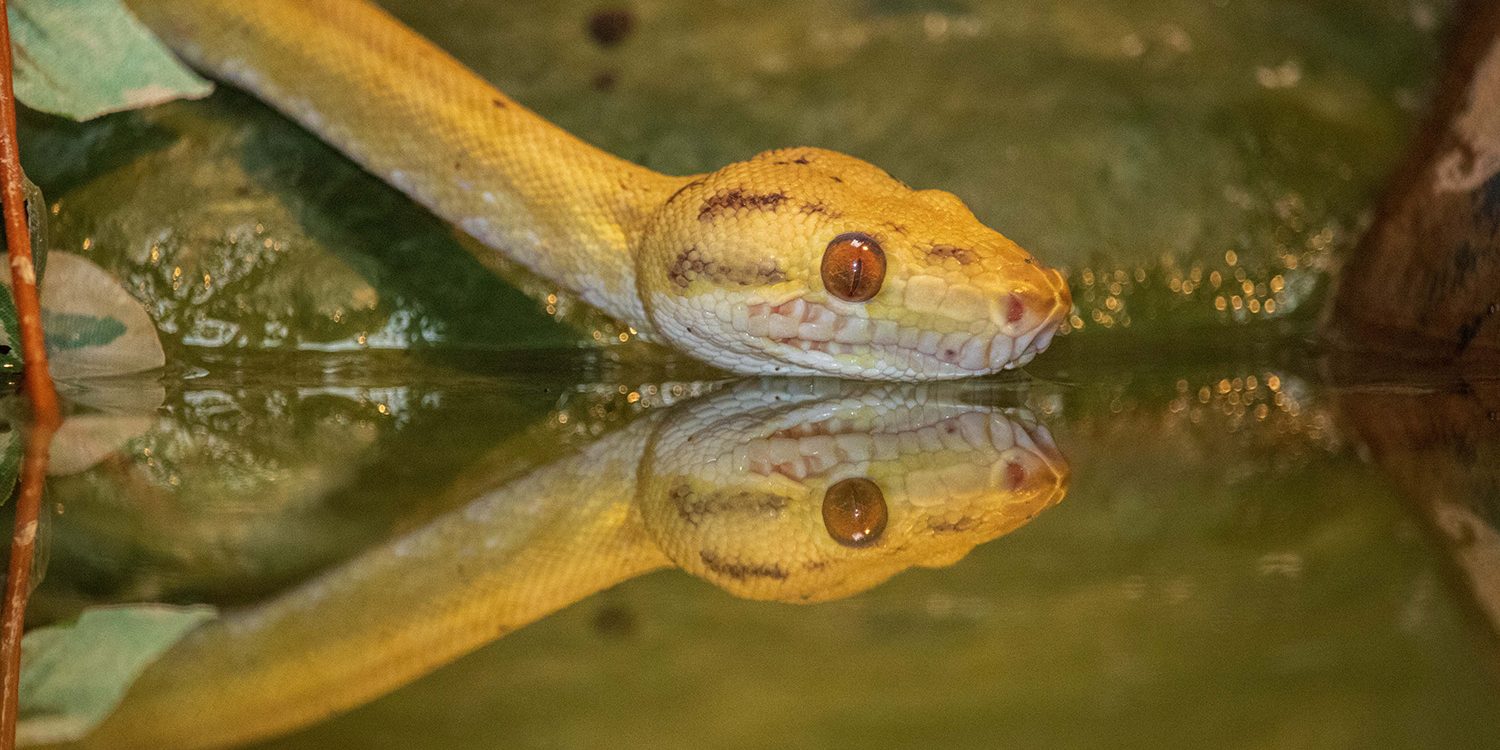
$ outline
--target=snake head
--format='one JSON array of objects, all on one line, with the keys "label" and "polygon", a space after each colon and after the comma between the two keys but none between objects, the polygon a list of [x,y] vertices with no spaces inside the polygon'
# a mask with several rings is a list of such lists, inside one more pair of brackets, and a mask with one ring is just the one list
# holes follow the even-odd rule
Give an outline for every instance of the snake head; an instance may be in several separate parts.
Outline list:
[{"label": "snake head", "polygon": [[723,368],[742,373],[812,375],[884,380],[931,380],[975,376],[1024,365],[1046,348],[1072,307],[1064,277],[982,222],[955,195],[937,190],[914,190],[867,162],[831,151],[801,148],[766,152],[685,183],[649,219],[637,257],[637,283],[653,327],[677,346]]},{"label": "snake head", "polygon": [[740,597],[795,602],[827,601],[861,592],[912,566],[937,567],[953,564],[975,547],[1019,528],[1065,495],[1070,470],[1045,429],[1028,410],[981,404],[935,386],[873,385],[821,380],[748,384],[707,401],[677,406],[642,460],[637,496],[643,524],[660,549],[680,567]]}]

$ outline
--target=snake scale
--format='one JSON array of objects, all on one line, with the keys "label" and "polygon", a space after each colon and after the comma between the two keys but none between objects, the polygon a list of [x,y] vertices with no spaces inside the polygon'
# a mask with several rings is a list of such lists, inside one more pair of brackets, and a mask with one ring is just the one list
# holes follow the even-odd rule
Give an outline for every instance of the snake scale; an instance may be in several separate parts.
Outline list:
[{"label": "snake scale", "polygon": [[771,150],[707,174],[670,177],[606,154],[542,119],[379,8],[361,0],[128,0],[132,11],[189,63],[261,98],[440,216],[526,268],[636,329],[643,336],[735,373],[916,381],[976,376],[1024,365],[1048,345],[1072,306],[1062,275],[978,220],[959,198],[941,190],[914,190],[877,167],[854,157],[812,147]]}]

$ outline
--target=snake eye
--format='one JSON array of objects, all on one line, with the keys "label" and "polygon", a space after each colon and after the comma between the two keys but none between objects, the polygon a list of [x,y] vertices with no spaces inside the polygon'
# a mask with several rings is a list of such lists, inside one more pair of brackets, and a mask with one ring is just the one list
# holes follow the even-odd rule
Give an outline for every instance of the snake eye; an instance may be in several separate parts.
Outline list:
[{"label": "snake eye", "polygon": [[847,233],[838,236],[828,245],[822,258],[821,275],[824,286],[834,296],[849,302],[864,302],[874,297],[880,289],[886,270],[886,260],[880,245],[872,238],[861,233]]},{"label": "snake eye", "polygon": [[831,538],[843,546],[862,547],[870,545],[881,537],[887,522],[887,507],[881,490],[875,482],[866,478],[848,478],[835,483],[826,490],[822,510],[826,530]]}]

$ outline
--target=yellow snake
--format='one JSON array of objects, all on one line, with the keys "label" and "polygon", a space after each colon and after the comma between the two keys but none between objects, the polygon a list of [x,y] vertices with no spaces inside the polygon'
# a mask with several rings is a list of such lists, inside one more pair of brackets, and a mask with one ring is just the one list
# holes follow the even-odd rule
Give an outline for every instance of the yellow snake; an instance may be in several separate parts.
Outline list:
[{"label": "yellow snake", "polygon": [[284,733],[369,701],[501,636],[610,586],[654,570],[676,566],[744,598],[807,603],[845,597],[874,586],[907,567],[952,565],[975,546],[1016,529],[1065,495],[1069,469],[1030,412],[980,404],[972,393],[907,386],[785,380],[749,383],[664,409],[654,409],[581,450],[500,485],[415,531],[369,551],[267,602],[223,616],[195,630],[143,673],[111,716],[80,745],[111,750],[221,747]]},{"label": "yellow snake", "polygon": [[606,154],[544,121],[380,9],[361,0],[128,0],[139,17],[190,63],[263,99],[447,221],[646,336],[735,373],[832,376],[884,380],[933,380],[980,375],[1025,364],[1048,344],[1072,305],[1062,276],[976,218],[958,197],[939,190],[914,190],[866,161],[814,147],[771,150],[704,175],[666,176]]}]

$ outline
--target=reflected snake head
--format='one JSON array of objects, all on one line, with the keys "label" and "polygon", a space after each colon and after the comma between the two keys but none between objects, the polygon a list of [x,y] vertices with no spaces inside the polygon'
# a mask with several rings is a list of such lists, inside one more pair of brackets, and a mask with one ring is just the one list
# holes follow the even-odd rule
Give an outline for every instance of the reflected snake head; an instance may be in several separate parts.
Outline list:
[{"label": "reflected snake head", "polygon": [[638,254],[637,283],[653,326],[680,348],[734,372],[761,374],[821,375],[880,380],[926,380],[970,377],[1023,365],[1047,347],[1072,307],[1064,278],[998,232],[982,224],[956,196],[939,190],[914,190],[865,161],[826,150],[799,148],[767,152],[686,183],[649,220]]},{"label": "reflected snake head", "polygon": [[641,469],[640,512],[650,536],[675,564],[739,597],[797,602],[832,600],[862,591],[913,565],[934,567],[952,564],[976,546],[1014,530],[1065,496],[1069,471],[1046,431],[1026,410],[972,404],[927,387],[794,382],[787,384],[751,384],[674,414],[649,447]]}]

